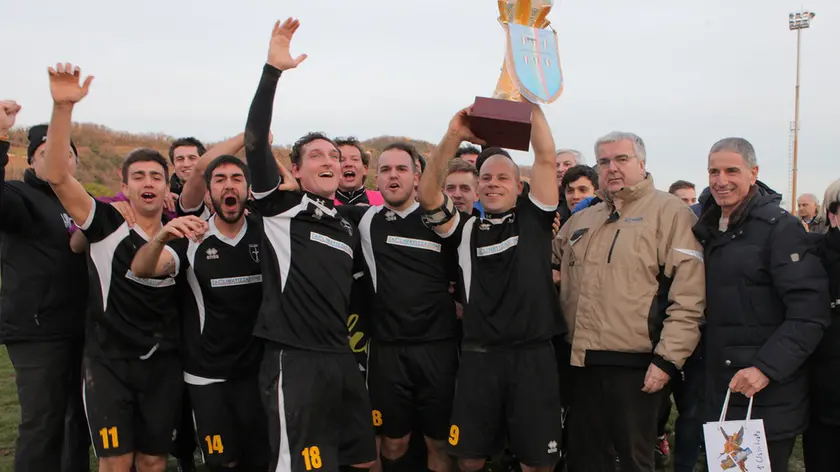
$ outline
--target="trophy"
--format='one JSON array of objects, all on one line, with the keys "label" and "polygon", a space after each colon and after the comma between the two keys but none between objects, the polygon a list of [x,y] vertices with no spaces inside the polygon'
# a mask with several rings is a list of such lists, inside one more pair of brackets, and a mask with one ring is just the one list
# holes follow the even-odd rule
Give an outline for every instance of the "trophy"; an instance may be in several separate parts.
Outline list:
[{"label": "trophy", "polygon": [[476,136],[486,141],[488,145],[524,151],[528,151],[530,142],[531,116],[532,106],[521,98],[534,103],[553,103],[563,91],[563,79],[560,62],[556,32],[550,28],[550,23],[546,18],[553,5],[553,0],[497,0],[500,13],[499,20],[508,36],[504,64],[493,98],[476,97],[470,117],[470,127]]}]

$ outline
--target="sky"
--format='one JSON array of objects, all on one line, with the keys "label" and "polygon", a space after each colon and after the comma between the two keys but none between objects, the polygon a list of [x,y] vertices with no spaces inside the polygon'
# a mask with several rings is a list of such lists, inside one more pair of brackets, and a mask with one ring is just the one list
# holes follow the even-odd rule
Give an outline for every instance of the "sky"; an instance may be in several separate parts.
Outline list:
[{"label": "sky", "polygon": [[[96,77],[88,96],[74,111],[74,119],[128,132],[158,132],[173,136],[193,135],[211,143],[241,132],[264,62],[274,20],[294,16],[302,23],[292,43],[292,55],[307,53],[309,57],[298,69],[285,73],[278,88],[272,127],[276,144],[287,144],[309,131],[323,131],[333,136],[355,135],[363,139],[384,135],[406,136],[438,143],[452,115],[479,96],[492,96],[504,57],[505,39],[494,0],[353,1],[339,0],[149,0],[137,2],[34,0],[14,3],[4,13],[4,37],[15,42],[4,49],[0,96],[23,104],[19,125],[47,122],[51,108],[46,67],[57,62],[72,62]],[[592,165],[594,140],[614,130],[635,132],[646,141],[649,169],[660,189],[681,178],[705,187],[707,150],[721,137],[746,137],[757,149],[761,180],[787,195],[794,102],[796,34],[788,30],[788,13],[804,8],[818,13],[802,36],[799,168],[799,192],[822,193],[827,185],[840,176],[840,160],[827,151],[839,133],[840,101],[836,78],[840,75],[840,3],[836,0],[707,0],[690,2],[665,0],[557,0],[548,18],[557,31],[565,83],[563,95],[545,109],[558,148],[577,148]],[[528,153],[515,153],[517,161],[526,165],[533,159]]]}]

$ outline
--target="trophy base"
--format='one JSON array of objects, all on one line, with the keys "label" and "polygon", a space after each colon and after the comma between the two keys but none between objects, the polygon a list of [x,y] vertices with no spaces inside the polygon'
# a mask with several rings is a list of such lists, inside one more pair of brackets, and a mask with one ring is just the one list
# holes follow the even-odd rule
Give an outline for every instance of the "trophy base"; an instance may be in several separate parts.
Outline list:
[{"label": "trophy base", "polygon": [[528,151],[530,146],[531,120],[532,107],[531,103],[480,97],[476,97],[470,117],[470,128],[477,137],[487,142],[487,146],[496,146],[512,150]]}]

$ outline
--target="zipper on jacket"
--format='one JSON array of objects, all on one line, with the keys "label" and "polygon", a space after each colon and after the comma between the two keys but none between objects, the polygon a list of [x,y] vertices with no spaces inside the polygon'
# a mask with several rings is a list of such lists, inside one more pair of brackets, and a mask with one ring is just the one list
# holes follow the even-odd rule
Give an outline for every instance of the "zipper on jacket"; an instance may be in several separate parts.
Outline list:
[{"label": "zipper on jacket", "polygon": [[617,229],[617,230],[609,251],[607,263],[611,263],[611,260],[613,253],[620,231],[620,229]]},{"label": "zipper on jacket", "polygon": [[34,320],[37,326],[40,326],[40,323],[39,318],[37,313],[35,313],[34,316]]}]

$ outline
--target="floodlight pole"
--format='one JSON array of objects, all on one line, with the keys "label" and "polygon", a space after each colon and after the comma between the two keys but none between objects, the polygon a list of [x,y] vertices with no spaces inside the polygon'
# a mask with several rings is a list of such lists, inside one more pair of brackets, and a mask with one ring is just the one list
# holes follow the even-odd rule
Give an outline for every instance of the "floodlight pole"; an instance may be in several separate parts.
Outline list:
[{"label": "floodlight pole", "polygon": [[789,15],[789,29],[796,31],[797,36],[796,59],[795,105],[794,130],[793,155],[792,176],[792,191],[791,200],[792,214],[797,214],[797,187],[798,165],[798,144],[799,122],[800,82],[800,76],[801,36],[802,30],[810,27],[810,21],[815,15],[813,12],[805,11]]}]

